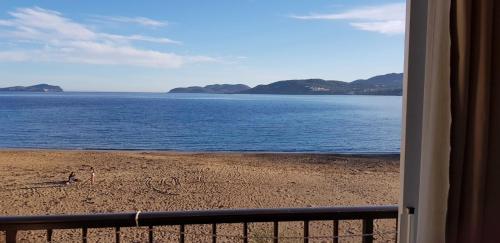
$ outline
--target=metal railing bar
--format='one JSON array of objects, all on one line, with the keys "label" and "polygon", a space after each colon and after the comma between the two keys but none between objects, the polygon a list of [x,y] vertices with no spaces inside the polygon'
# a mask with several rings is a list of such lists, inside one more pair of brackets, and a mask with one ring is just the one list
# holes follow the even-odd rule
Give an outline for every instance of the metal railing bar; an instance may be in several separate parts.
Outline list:
[{"label": "metal railing bar", "polygon": [[[165,212],[144,212],[140,214],[139,220],[141,225],[150,225],[152,226],[163,225],[198,224],[257,222],[320,220],[344,220],[369,219],[392,219],[397,217],[397,206],[373,206],[371,207],[342,207],[320,208],[286,208],[264,209],[236,209],[189,211]],[[136,213],[132,212],[130,213],[94,214],[80,215],[55,215],[33,216],[4,216],[0,217],[0,231],[14,230],[66,229],[79,228],[85,227],[90,228],[127,227],[136,226],[135,217]]]},{"label": "metal railing bar", "polygon": [[[138,225],[149,225],[149,242],[154,242],[154,226],[165,225],[179,225],[179,242],[184,243],[186,234],[184,225],[193,225],[208,224],[213,226],[210,234],[212,242],[216,242],[218,237],[227,237],[222,235],[217,235],[217,224],[226,223],[243,223],[243,242],[248,242],[250,238],[259,238],[255,236],[249,236],[248,222],[273,222],[273,237],[266,237],[277,243],[280,238],[286,239],[291,237],[279,237],[279,222],[289,222],[300,221],[304,223],[304,233],[303,237],[304,242],[317,238],[309,235],[310,221],[320,221],[333,220],[333,243],[339,243],[339,220],[362,220],[362,238],[364,243],[372,243],[374,238],[373,225],[375,219],[395,219],[397,229],[398,206],[371,206],[367,207],[337,207],[315,208],[283,208],[261,209],[233,209],[165,212],[146,212],[138,214],[137,212],[123,213],[76,215],[15,216],[0,216],[0,231],[5,231],[6,243],[16,242],[16,235],[19,230],[47,230],[47,241],[51,242],[54,229],[82,229],[82,242],[88,242],[88,228],[104,228],[115,227],[115,241],[120,243],[120,227],[134,227]],[[241,239],[241,235],[234,237]]]}]

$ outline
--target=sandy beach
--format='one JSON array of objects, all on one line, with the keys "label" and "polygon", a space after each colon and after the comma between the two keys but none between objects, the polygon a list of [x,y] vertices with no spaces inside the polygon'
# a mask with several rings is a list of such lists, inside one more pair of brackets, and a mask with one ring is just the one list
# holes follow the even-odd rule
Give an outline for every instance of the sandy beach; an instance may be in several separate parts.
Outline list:
[{"label": "sandy beach", "polygon": [[[63,214],[132,211],[167,211],[224,208],[260,208],[338,206],[394,204],[398,203],[399,185],[399,158],[395,156],[347,156],[320,154],[283,154],[219,153],[130,152],[126,151],[67,151],[45,150],[1,150],[0,155],[0,215],[11,215]],[[112,231],[97,230],[89,234],[90,242],[103,242],[112,241]],[[27,242],[43,241],[45,232],[26,232],[19,235],[19,239],[23,239]],[[55,232],[54,239],[63,242],[69,242],[80,233],[73,231]],[[141,242],[141,237],[147,234],[137,229],[131,229],[128,233],[129,240]],[[331,232],[327,222],[313,226],[313,233],[324,234]],[[359,222],[344,223],[341,232],[355,232]],[[166,228],[164,233],[158,233],[160,242],[176,241]],[[80,182],[70,186],[63,184],[73,170]],[[88,181],[91,175],[90,167],[94,167],[96,173],[94,186]],[[205,242],[204,238],[196,237],[187,238],[189,242]],[[192,232],[203,232],[203,227],[193,227]],[[256,228],[252,232],[266,234],[266,230]],[[279,234],[286,233],[287,229],[283,227]],[[293,227],[290,227],[290,234],[294,233]],[[221,242],[235,242],[229,239]],[[380,228],[386,227],[382,222]],[[317,242],[330,242],[326,240]]]}]

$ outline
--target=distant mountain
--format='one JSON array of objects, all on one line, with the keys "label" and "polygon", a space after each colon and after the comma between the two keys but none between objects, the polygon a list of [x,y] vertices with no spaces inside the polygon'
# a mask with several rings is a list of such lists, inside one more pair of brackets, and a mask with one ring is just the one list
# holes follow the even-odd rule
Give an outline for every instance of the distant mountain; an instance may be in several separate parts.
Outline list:
[{"label": "distant mountain", "polygon": [[350,82],[332,80],[314,79],[287,80],[274,82],[266,85],[259,85],[253,88],[243,85],[230,85],[226,84],[218,85],[210,85],[203,87],[196,86],[184,88],[177,88],[170,90],[170,93],[219,93],[232,94],[236,93],[245,94],[279,94],[302,95],[402,95],[402,89],[403,73],[391,73],[389,74],[375,76],[368,79],[361,79]]},{"label": "distant mountain", "polygon": [[381,75],[377,76],[367,79],[362,79],[356,80],[350,83],[354,87],[354,92],[361,93],[379,94],[398,95],[402,95],[402,89],[403,73],[391,73],[389,74]]},{"label": "distant mountain", "polygon": [[27,86],[17,86],[4,88],[0,88],[0,91],[10,91],[15,92],[19,91],[30,92],[63,92],[63,90],[61,87],[57,86],[50,85],[46,84],[37,84],[39,85]]},{"label": "distant mountain", "polygon": [[267,85],[259,85],[251,89],[245,90],[239,93],[252,94],[284,94],[317,95],[402,95],[402,87],[403,73],[392,73],[361,80],[356,80],[352,82],[347,82],[331,80],[315,79],[289,80],[275,82]]},{"label": "distant mountain", "polygon": [[204,87],[197,86],[193,86],[184,88],[175,88],[169,91],[169,93],[205,93],[226,94],[239,93],[243,91],[252,88],[248,86],[243,84],[215,84],[213,85],[208,85]]},{"label": "distant mountain", "polygon": [[259,85],[251,89],[240,92],[247,94],[295,94],[299,95],[304,94],[342,94],[349,91],[348,85],[346,82],[338,81],[329,81],[321,79],[304,79],[300,80],[289,80],[279,81],[266,85]]}]

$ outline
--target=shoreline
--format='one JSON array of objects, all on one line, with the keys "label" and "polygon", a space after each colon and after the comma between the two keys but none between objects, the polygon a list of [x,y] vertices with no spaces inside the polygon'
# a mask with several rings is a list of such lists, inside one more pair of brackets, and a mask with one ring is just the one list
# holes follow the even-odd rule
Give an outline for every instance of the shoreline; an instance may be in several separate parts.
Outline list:
[{"label": "shoreline", "polygon": [[147,152],[160,153],[183,154],[284,154],[307,155],[330,155],[335,156],[358,157],[369,157],[398,158],[400,157],[400,153],[394,152],[333,152],[311,151],[274,151],[252,150],[181,150],[155,149],[102,149],[88,148],[90,149],[82,148],[29,148],[31,147],[23,148],[7,148],[0,148],[0,152],[17,151],[47,151],[62,152],[66,151],[85,152],[85,151],[92,152]]}]

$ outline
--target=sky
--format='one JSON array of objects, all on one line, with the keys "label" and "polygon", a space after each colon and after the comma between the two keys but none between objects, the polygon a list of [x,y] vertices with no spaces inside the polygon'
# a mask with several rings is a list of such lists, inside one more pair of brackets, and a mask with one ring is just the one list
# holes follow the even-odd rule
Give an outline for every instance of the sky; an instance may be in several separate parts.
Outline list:
[{"label": "sky", "polygon": [[77,1],[57,0],[35,1],[17,0],[13,1],[0,1],[0,87],[46,83],[59,86],[68,91],[165,92],[175,87],[196,86],[219,83],[258,85],[286,79],[319,78],[333,80],[350,81],[403,70],[405,1],[383,0],[202,0],[101,1],[93,0]]}]

